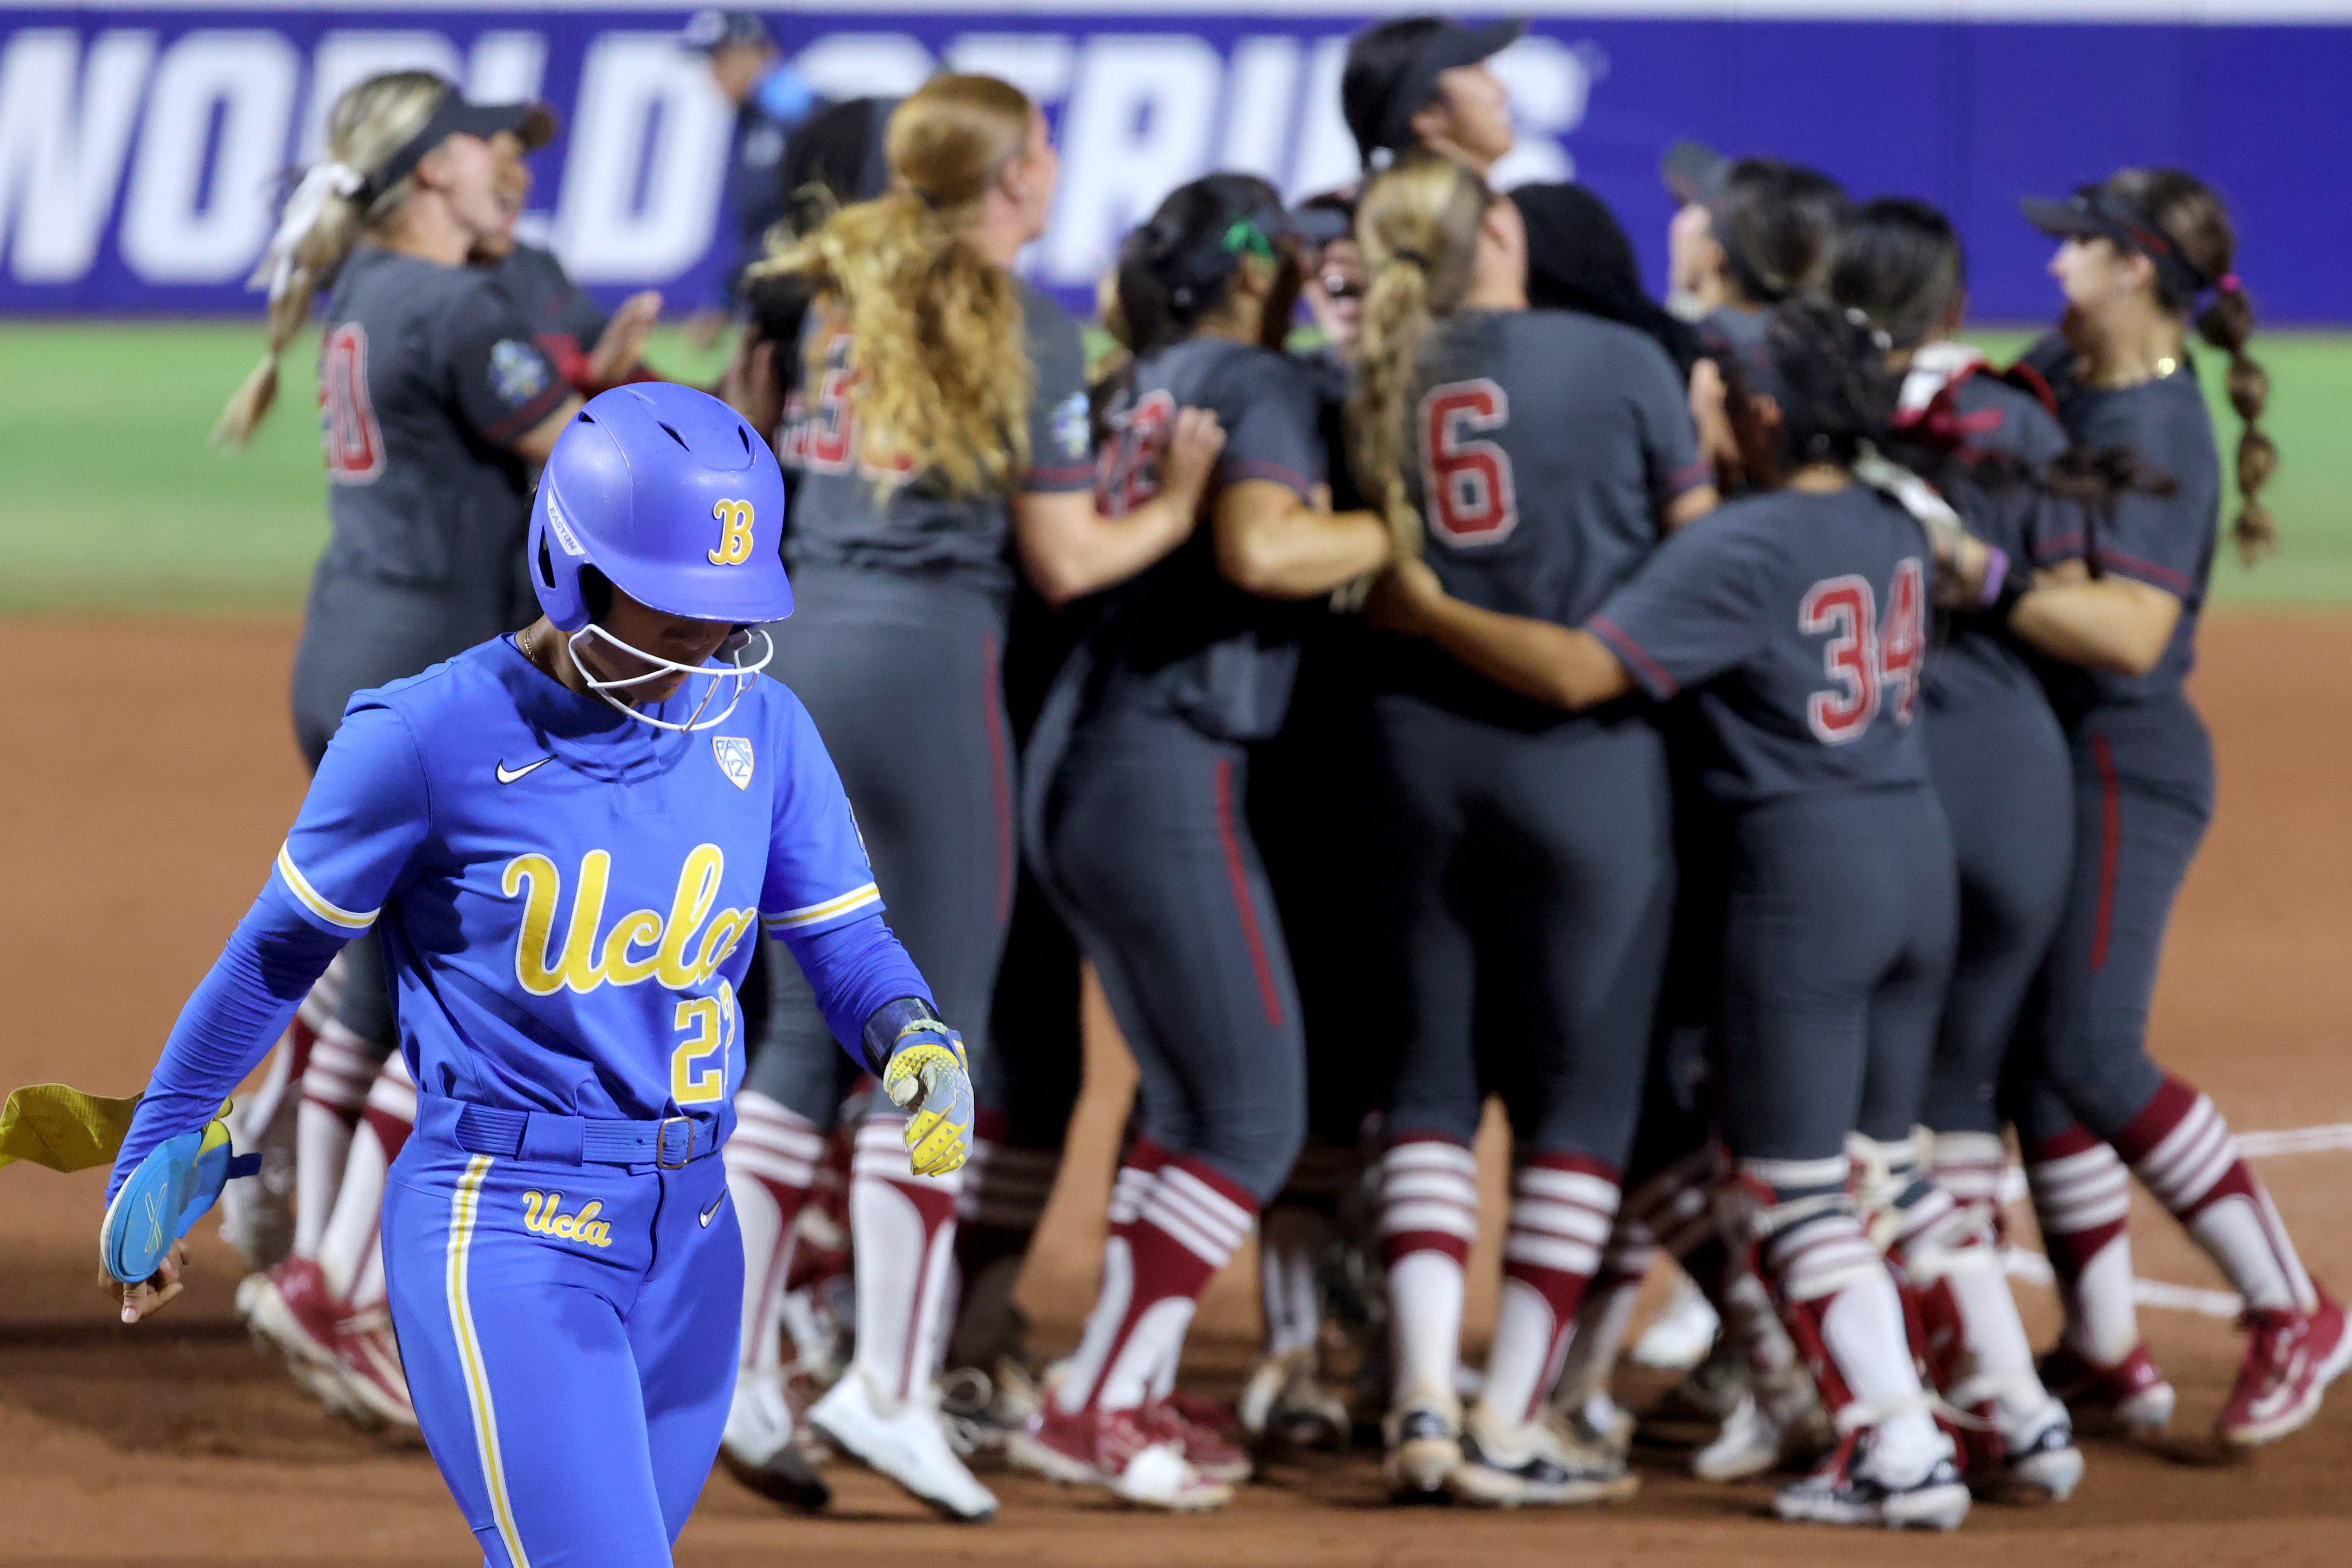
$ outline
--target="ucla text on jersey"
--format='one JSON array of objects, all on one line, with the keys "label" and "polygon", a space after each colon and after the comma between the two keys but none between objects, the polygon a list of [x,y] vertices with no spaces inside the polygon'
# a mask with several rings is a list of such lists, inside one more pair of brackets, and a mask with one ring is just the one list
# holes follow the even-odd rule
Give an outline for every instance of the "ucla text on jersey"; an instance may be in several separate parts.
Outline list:
[{"label": "ucla text on jersey", "polygon": [[379,926],[391,956],[404,1047],[424,1090],[492,1106],[597,1117],[646,1118],[729,1100],[742,1071],[738,989],[752,954],[755,921],[780,935],[808,935],[878,911],[881,900],[836,776],[804,709],[784,687],[760,680],[720,732],[673,733],[650,730],[562,688],[503,638],[354,701],[277,861],[270,889],[316,927],[346,934]]}]

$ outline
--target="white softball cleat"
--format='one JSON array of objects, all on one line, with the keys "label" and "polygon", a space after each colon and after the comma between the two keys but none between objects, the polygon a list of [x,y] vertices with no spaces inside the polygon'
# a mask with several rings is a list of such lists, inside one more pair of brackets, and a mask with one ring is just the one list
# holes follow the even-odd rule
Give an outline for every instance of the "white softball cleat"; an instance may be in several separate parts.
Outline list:
[{"label": "white softball cleat", "polygon": [[863,1372],[854,1366],[807,1412],[810,1425],[845,1452],[893,1480],[946,1518],[968,1523],[992,1519],[999,1507],[995,1497],[973,1477],[951,1446],[929,1389],[893,1407],[873,1390]]}]

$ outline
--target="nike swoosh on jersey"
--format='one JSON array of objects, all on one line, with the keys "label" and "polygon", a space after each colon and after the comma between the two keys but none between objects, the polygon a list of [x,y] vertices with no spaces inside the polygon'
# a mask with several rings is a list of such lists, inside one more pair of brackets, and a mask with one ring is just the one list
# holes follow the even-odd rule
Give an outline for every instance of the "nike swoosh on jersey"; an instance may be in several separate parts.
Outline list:
[{"label": "nike swoosh on jersey", "polygon": [[709,1207],[698,1212],[698,1218],[701,1226],[707,1228],[719,1209],[725,1203],[727,1193],[723,1190]]},{"label": "nike swoosh on jersey", "polygon": [[554,760],[551,755],[542,757],[519,769],[509,770],[501,758],[496,767],[496,776],[500,784],[510,784]]}]

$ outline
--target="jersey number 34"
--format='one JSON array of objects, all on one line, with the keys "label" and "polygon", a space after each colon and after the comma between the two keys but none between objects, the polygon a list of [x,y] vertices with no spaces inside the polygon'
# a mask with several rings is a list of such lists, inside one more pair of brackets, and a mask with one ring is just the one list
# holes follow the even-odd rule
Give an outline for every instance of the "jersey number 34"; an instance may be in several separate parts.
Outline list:
[{"label": "jersey number 34", "polygon": [[1908,723],[1913,716],[1925,641],[1923,567],[1918,557],[1906,557],[1895,566],[1883,625],[1877,617],[1873,585],[1863,575],[1843,574],[1815,582],[1800,601],[1799,629],[1809,637],[1830,634],[1823,648],[1823,667],[1836,686],[1811,693],[1807,705],[1808,725],[1824,744],[1842,744],[1860,738],[1884,708],[1890,707],[1897,723]]}]

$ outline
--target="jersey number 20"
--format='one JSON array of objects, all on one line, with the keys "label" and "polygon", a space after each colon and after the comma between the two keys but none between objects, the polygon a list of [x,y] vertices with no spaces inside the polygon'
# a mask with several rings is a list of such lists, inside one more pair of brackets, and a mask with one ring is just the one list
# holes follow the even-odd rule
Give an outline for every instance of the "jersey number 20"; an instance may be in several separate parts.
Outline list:
[{"label": "jersey number 20", "polygon": [[1518,521],[1510,456],[1498,443],[1480,437],[1508,424],[1508,395],[1491,377],[1438,385],[1420,404],[1420,438],[1429,525],[1440,537],[1459,547],[1498,544],[1514,531]]},{"label": "jersey number 20", "polygon": [[1811,694],[1806,706],[1809,727],[1822,742],[1836,745],[1858,739],[1889,702],[1898,723],[1908,723],[1913,716],[1924,643],[1924,583],[1922,564],[1916,557],[1904,559],[1895,568],[1884,625],[1877,620],[1874,590],[1867,578],[1847,574],[1820,581],[1806,592],[1800,607],[1800,630],[1808,636],[1830,635],[1822,653],[1825,671],[1838,685]]},{"label": "jersey number 20", "polygon": [[383,437],[372,407],[367,381],[367,337],[362,326],[348,321],[329,331],[320,349],[320,377],[322,432],[328,470],[332,482],[361,485],[373,480],[383,469],[385,459]]}]

